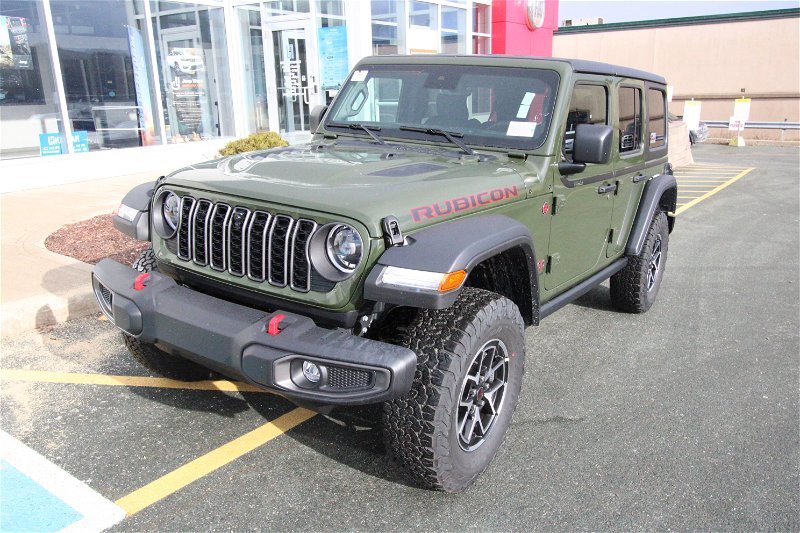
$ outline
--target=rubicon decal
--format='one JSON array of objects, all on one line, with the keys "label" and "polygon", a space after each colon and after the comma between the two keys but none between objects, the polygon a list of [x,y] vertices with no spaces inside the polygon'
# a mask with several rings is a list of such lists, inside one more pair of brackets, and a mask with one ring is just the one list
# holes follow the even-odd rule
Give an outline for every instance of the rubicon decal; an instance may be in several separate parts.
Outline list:
[{"label": "rubicon decal", "polygon": [[476,194],[456,198],[426,206],[415,207],[411,209],[412,218],[414,222],[420,222],[426,219],[432,219],[448,215],[473,209],[479,206],[489,205],[509,199],[519,197],[517,186],[512,187],[499,188],[481,192]]}]

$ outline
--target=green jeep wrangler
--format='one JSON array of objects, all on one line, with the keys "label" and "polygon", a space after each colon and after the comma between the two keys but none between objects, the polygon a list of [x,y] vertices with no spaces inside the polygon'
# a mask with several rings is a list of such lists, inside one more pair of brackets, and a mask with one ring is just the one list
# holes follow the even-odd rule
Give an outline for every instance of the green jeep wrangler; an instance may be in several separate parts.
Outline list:
[{"label": "green jeep wrangler", "polygon": [[387,450],[420,486],[449,491],[464,490],[490,464],[507,432],[522,386],[526,345],[524,331],[610,277],[611,303],[620,310],[639,314],[651,308],[662,281],[678,191],[667,157],[666,85],[662,77],[633,69],[577,60],[462,56],[369,57],[358,64],[329,108],[316,108],[310,116],[314,138],[306,145],[252,152],[187,167],[134,189],[124,199],[114,220],[117,229],[153,244],[131,268],[106,259],[94,268],[93,285],[100,308],[121,331],[132,355],[150,369],[178,379],[205,379],[211,370],[250,383],[323,413],[335,406],[381,404]]}]

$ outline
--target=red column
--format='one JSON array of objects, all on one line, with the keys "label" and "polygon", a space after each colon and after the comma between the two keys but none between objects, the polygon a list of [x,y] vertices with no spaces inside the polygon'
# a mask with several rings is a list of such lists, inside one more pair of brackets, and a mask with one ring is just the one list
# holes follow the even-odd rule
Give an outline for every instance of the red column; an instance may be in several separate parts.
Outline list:
[{"label": "red column", "polygon": [[[558,0],[493,0],[492,7],[492,54],[498,54],[552,57],[553,32],[558,28]],[[537,4],[544,4],[544,15],[541,27],[536,28],[530,23],[528,15],[528,7]]]}]

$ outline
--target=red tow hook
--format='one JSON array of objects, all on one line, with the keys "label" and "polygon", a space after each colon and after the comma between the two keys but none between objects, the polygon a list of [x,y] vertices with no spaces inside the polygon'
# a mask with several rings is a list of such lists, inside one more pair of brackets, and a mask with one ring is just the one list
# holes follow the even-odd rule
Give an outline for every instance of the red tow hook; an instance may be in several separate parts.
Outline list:
[{"label": "red tow hook", "polygon": [[143,273],[138,275],[135,279],[133,287],[135,291],[139,291],[143,290],[146,286],[146,282],[150,279],[150,273]]},{"label": "red tow hook", "polygon": [[281,321],[285,319],[285,314],[277,314],[270,319],[268,324],[267,333],[269,335],[274,336],[279,334],[281,330],[280,329],[280,325]]}]

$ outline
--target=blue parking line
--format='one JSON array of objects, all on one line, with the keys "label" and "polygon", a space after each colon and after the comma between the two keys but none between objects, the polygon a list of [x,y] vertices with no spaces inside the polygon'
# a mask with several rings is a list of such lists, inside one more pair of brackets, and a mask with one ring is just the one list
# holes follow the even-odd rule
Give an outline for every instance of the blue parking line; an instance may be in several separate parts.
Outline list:
[{"label": "blue parking line", "polygon": [[84,516],[30,478],[15,468],[4,460],[0,459],[0,532],[53,532],[58,531],[82,519]]}]

